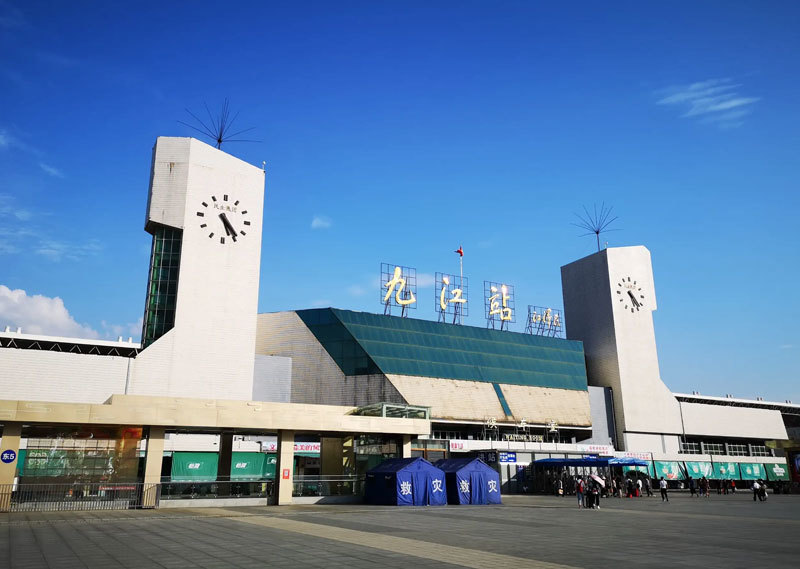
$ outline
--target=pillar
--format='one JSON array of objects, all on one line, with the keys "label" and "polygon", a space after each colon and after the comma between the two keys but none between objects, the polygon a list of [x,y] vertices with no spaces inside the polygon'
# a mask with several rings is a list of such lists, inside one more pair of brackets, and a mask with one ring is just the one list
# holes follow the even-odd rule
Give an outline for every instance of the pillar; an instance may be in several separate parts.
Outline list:
[{"label": "pillar", "polygon": [[145,460],[144,483],[142,498],[142,508],[154,508],[157,504],[158,486],[161,481],[161,476],[163,457],[165,434],[165,428],[162,426],[152,426],[148,428]]},{"label": "pillar", "polygon": [[288,430],[282,430],[278,432],[277,441],[278,443],[276,473],[277,487],[276,491],[277,505],[290,505],[292,502],[294,467],[294,431]]},{"label": "pillar", "polygon": [[233,445],[233,432],[221,432],[220,437],[218,460],[218,469],[217,480],[223,482],[219,487],[218,496],[230,496],[231,492],[231,486],[230,481]]},{"label": "pillar", "polygon": [[411,439],[412,439],[411,435],[403,435],[402,442],[402,458],[411,458]]},{"label": "pillar", "polygon": [[[0,464],[0,512],[6,511],[10,511],[12,494],[14,487],[14,482],[19,464],[19,451],[22,427],[22,423],[10,422],[5,422],[0,443],[0,456],[4,457]],[[14,459],[7,462],[10,458],[13,453]]]},{"label": "pillar", "polygon": [[343,448],[343,439],[336,437],[324,437],[320,439],[321,444],[320,473],[322,476],[331,475],[341,475],[344,473]]}]

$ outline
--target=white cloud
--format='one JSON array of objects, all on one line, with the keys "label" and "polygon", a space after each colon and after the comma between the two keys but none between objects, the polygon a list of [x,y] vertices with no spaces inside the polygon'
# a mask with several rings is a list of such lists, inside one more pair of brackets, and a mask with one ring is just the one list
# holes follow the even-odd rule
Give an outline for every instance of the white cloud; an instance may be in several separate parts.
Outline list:
[{"label": "white cloud", "polygon": [[322,216],[316,215],[313,219],[311,223],[311,229],[326,229],[332,227],[332,220],[326,216]]},{"label": "white cloud", "polygon": [[355,296],[363,296],[367,292],[366,288],[358,284],[354,284],[347,287],[347,291],[350,295]]},{"label": "white cloud", "polygon": [[12,140],[5,130],[0,130],[0,148],[6,148],[10,145]]},{"label": "white cloud", "polygon": [[86,325],[82,325],[76,322],[64,305],[63,300],[57,296],[53,298],[40,295],[28,295],[25,291],[20,289],[12,290],[4,285],[0,285],[0,326],[21,327],[24,333],[96,339],[100,336],[97,331]]},{"label": "white cloud", "polygon": [[75,244],[61,241],[51,240],[42,240],[34,250],[35,253],[56,262],[64,260],[77,261],[97,253],[103,248],[98,241],[92,240],[84,244]]},{"label": "white cloud", "polygon": [[742,118],[752,112],[753,105],[761,98],[744,96],[739,93],[740,84],[732,83],[730,79],[713,79],[686,85],[673,86],[659,91],[657,104],[675,106],[685,109],[683,117],[692,118],[700,118],[702,123],[712,123],[724,128],[734,128],[743,124]]},{"label": "white cloud", "polygon": [[56,168],[40,162],[39,165],[42,170],[48,174],[54,177],[61,178],[65,177],[63,173]]},{"label": "white cloud", "polygon": [[435,276],[431,274],[425,273],[418,273],[416,280],[417,287],[432,287],[435,283]]},{"label": "white cloud", "polygon": [[114,340],[121,336],[125,340],[130,337],[137,341],[141,334],[143,323],[143,318],[140,317],[137,321],[126,324],[115,324],[109,323],[104,320],[101,323],[105,337],[109,339]]}]

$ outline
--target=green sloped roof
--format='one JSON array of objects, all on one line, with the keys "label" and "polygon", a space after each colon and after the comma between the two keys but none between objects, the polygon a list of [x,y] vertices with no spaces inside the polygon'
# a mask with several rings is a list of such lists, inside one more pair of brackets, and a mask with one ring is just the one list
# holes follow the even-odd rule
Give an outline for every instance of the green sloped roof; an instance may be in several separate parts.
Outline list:
[{"label": "green sloped roof", "polygon": [[582,342],[511,332],[328,308],[296,311],[298,315],[347,376],[377,373],[432,377],[579,390],[587,390],[587,380]]}]

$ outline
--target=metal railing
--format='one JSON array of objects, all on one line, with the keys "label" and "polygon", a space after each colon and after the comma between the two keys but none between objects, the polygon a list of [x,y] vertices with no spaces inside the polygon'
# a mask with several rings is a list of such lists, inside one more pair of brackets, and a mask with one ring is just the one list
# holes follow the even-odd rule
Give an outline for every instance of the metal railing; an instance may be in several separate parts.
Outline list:
[{"label": "metal railing", "polygon": [[748,446],[745,444],[728,444],[728,455],[735,456],[749,456],[749,451]]},{"label": "metal railing", "polygon": [[78,483],[26,484],[0,484],[0,511],[12,512],[33,511],[105,510],[121,510],[157,507],[160,499],[160,484],[126,483]]},{"label": "metal railing", "polygon": [[293,496],[297,497],[302,496],[359,496],[363,495],[364,489],[364,477],[352,475],[298,475],[293,478]]},{"label": "metal railing", "polygon": [[266,498],[274,495],[274,480],[242,481],[210,481],[174,482],[168,481],[162,482],[160,496],[161,500],[206,499],[229,498]]},{"label": "metal railing", "polygon": [[752,445],[751,447],[752,451],[751,456],[761,456],[765,457],[772,456],[771,450],[767,446]]}]

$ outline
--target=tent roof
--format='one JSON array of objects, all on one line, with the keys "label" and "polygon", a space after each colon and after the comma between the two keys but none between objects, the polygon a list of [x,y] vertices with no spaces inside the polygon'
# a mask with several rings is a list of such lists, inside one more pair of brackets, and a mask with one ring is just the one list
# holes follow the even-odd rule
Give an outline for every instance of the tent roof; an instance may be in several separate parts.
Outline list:
[{"label": "tent roof", "polygon": [[485,470],[487,469],[493,472],[497,472],[479,458],[457,458],[455,459],[442,459],[436,462],[435,466],[446,472],[455,472],[466,469],[471,470]]},{"label": "tent roof", "polygon": [[383,473],[398,472],[410,468],[415,470],[430,469],[434,469],[438,470],[438,468],[423,458],[419,457],[413,458],[402,458],[388,459],[367,472],[370,473]]}]

